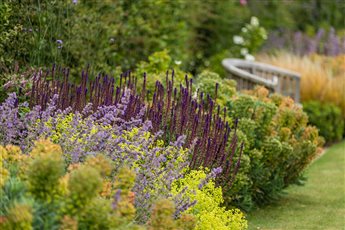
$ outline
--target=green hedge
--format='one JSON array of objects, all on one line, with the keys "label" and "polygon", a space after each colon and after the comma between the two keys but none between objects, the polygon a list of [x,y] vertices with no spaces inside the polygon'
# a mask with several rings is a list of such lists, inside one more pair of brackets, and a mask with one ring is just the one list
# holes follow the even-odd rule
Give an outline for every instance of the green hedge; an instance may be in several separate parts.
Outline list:
[{"label": "green hedge", "polygon": [[313,0],[308,2],[297,1],[293,2],[261,1],[247,1],[246,5],[238,1],[194,1],[178,0],[174,1],[154,0],[143,0],[139,1],[129,0],[90,1],[82,0],[75,1],[69,0],[54,1],[44,0],[36,1],[28,0],[15,1],[5,0],[0,2],[0,72],[12,71],[14,61],[18,62],[20,66],[49,66],[54,62],[80,68],[90,63],[92,68],[110,73],[116,65],[125,68],[134,67],[136,63],[146,59],[152,53],[166,49],[170,50],[172,57],[182,62],[184,69],[193,72],[210,65],[209,58],[229,50],[233,44],[232,39],[234,35],[239,34],[243,25],[248,22],[251,16],[256,16],[264,27],[269,30],[283,29],[299,30],[311,32],[316,31],[320,24],[327,29],[331,26],[337,29],[342,29],[344,17],[341,13],[345,7],[344,3],[340,0],[324,1]]},{"label": "green hedge", "polygon": [[315,125],[319,129],[320,135],[324,137],[327,143],[329,143],[341,140],[343,138],[345,129],[344,124],[344,118],[341,112],[341,109],[335,105],[331,104],[327,104],[317,101],[309,101],[304,103],[303,102],[303,107],[304,111],[308,114],[310,124]]}]

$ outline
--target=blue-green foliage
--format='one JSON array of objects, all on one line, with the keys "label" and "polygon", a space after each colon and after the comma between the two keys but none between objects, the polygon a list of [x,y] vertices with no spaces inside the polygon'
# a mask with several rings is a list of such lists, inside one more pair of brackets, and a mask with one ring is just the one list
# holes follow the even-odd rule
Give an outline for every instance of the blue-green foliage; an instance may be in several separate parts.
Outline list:
[{"label": "blue-green foliage", "polygon": [[245,142],[244,155],[241,162],[241,167],[231,190],[225,196],[226,202],[235,204],[247,210],[253,207],[253,205],[262,205],[278,198],[281,194],[282,190],[292,183],[299,183],[304,169],[318,153],[318,148],[322,143],[316,128],[307,125],[307,116],[298,105],[297,105],[290,99],[275,95],[268,97],[268,91],[263,88],[256,88],[254,91],[248,91],[249,95],[239,95],[228,103],[230,116],[235,117],[239,119],[239,138]]}]

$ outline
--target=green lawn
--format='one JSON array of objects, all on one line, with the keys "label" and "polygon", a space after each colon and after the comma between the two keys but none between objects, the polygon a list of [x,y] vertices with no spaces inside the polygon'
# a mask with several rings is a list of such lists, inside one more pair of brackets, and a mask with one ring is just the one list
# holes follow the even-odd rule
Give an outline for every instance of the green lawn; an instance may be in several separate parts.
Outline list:
[{"label": "green lawn", "polygon": [[248,214],[249,229],[258,229],[262,230],[267,229],[274,230],[282,229],[286,230],[295,229],[301,230],[308,229],[337,230],[345,229],[345,141],[335,145],[328,149],[326,153],[312,164],[306,172],[308,179],[304,186],[292,186],[286,191],[289,193],[276,203],[254,211]]}]

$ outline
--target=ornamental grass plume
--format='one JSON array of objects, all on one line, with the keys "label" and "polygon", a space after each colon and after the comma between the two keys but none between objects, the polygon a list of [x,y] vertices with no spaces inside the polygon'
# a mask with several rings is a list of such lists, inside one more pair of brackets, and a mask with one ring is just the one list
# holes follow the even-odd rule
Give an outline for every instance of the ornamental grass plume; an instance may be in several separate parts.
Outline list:
[{"label": "ornamental grass plume", "polygon": [[345,64],[345,55],[340,55],[332,58],[324,56],[317,55],[300,57],[292,54],[280,52],[276,55],[262,55],[257,58],[261,61],[298,72],[301,74],[301,90],[300,88],[302,102],[312,101],[313,100],[325,103],[332,103],[340,107],[342,111],[343,117],[345,117],[345,80],[344,76]]}]

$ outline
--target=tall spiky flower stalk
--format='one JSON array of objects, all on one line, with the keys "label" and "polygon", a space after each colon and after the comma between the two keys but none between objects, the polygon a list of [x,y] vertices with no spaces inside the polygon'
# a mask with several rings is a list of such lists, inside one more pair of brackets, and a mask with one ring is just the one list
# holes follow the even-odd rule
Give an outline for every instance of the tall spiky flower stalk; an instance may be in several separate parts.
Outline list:
[{"label": "tall spiky flower stalk", "polygon": [[[238,169],[240,162],[240,156],[235,163],[234,158],[238,144],[236,132],[237,122],[233,125],[229,124],[226,120],[226,110],[224,107],[224,115],[221,114],[221,109],[209,95],[204,95],[201,91],[197,98],[193,98],[193,80],[185,76],[185,85],[180,84],[178,88],[174,88],[174,72],[172,72],[170,80],[168,71],[167,73],[165,86],[159,80],[156,83],[152,98],[146,97],[146,73],[144,76],[142,88],[141,92],[137,91],[137,81],[128,70],[120,76],[118,87],[113,77],[98,75],[94,80],[90,80],[87,71],[82,71],[81,80],[79,85],[69,84],[69,70],[60,68],[54,66],[51,71],[37,73],[33,82],[31,98],[31,105],[40,104],[44,109],[51,97],[57,93],[59,96],[57,106],[62,110],[70,107],[75,111],[81,111],[88,103],[92,103],[94,111],[100,106],[109,105],[117,105],[120,100],[124,95],[126,90],[129,95],[126,109],[121,116],[122,119],[129,120],[133,117],[139,114],[143,107],[146,106],[146,112],[142,119],[152,121],[152,132],[164,131],[163,139],[166,143],[175,142],[181,134],[186,136],[185,147],[189,147],[193,144],[193,153],[191,157],[190,166],[192,168],[206,167],[211,168],[222,167],[223,171],[222,175],[223,181],[232,182]],[[234,129],[234,134],[230,136],[232,126]],[[50,73],[52,80],[46,80]],[[217,83],[216,88],[216,96],[219,85]],[[239,151],[241,156],[243,145]],[[63,75],[58,78],[57,75]]]}]

